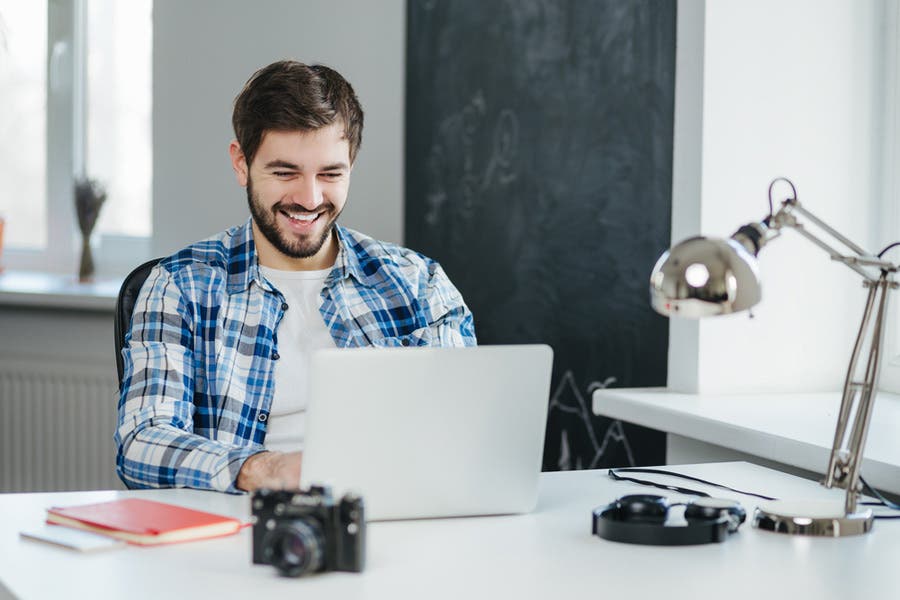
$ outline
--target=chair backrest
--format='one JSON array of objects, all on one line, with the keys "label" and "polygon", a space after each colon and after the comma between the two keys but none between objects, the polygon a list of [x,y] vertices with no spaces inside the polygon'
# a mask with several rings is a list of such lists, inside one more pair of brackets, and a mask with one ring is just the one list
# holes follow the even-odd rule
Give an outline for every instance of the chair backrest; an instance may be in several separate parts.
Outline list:
[{"label": "chair backrest", "polygon": [[157,258],[143,263],[126,276],[120,288],[116,303],[115,314],[115,351],[120,391],[124,369],[124,364],[122,353],[125,343],[125,336],[130,326],[135,302],[138,295],[152,268],[158,264],[161,259]]}]

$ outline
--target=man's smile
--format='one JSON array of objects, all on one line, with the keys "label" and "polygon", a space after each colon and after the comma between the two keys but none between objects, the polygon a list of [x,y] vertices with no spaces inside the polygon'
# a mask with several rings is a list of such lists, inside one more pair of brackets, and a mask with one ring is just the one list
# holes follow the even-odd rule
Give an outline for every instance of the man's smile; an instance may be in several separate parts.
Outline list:
[{"label": "man's smile", "polygon": [[290,218],[294,220],[303,221],[312,221],[318,218],[321,213],[292,213],[284,211],[284,213]]},{"label": "man's smile", "polygon": [[283,218],[290,232],[298,234],[307,234],[316,228],[318,223],[323,215],[327,216],[331,212],[328,207],[321,207],[316,211],[299,210],[295,207],[287,209],[277,205],[274,209],[276,214]]}]

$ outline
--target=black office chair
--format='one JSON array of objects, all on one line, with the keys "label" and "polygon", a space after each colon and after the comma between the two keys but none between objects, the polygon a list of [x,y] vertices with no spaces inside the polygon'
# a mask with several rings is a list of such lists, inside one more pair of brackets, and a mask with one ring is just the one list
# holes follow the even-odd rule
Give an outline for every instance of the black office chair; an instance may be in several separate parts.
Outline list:
[{"label": "black office chair", "polygon": [[115,350],[119,384],[121,390],[124,367],[124,363],[121,351],[125,345],[125,336],[131,324],[132,315],[136,299],[152,268],[158,264],[161,259],[157,258],[143,263],[128,274],[122,284],[117,298],[115,312]]}]

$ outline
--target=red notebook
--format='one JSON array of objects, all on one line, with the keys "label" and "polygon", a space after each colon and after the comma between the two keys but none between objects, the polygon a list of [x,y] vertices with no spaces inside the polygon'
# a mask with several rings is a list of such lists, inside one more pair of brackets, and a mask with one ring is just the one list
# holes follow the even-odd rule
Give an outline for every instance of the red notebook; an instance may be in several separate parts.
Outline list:
[{"label": "red notebook", "polygon": [[99,533],[140,545],[154,545],[210,538],[234,534],[243,526],[240,520],[233,518],[150,500],[129,498],[107,502],[67,507],[54,507],[47,510],[47,522]]}]

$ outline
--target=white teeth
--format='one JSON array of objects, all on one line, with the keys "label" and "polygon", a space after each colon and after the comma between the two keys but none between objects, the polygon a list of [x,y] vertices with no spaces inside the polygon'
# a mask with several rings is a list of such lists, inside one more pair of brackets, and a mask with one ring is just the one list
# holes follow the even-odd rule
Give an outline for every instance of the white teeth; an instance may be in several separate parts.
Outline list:
[{"label": "white teeth", "polygon": [[289,217],[295,220],[306,221],[313,221],[318,215],[318,213],[306,214],[299,214],[287,213]]}]

